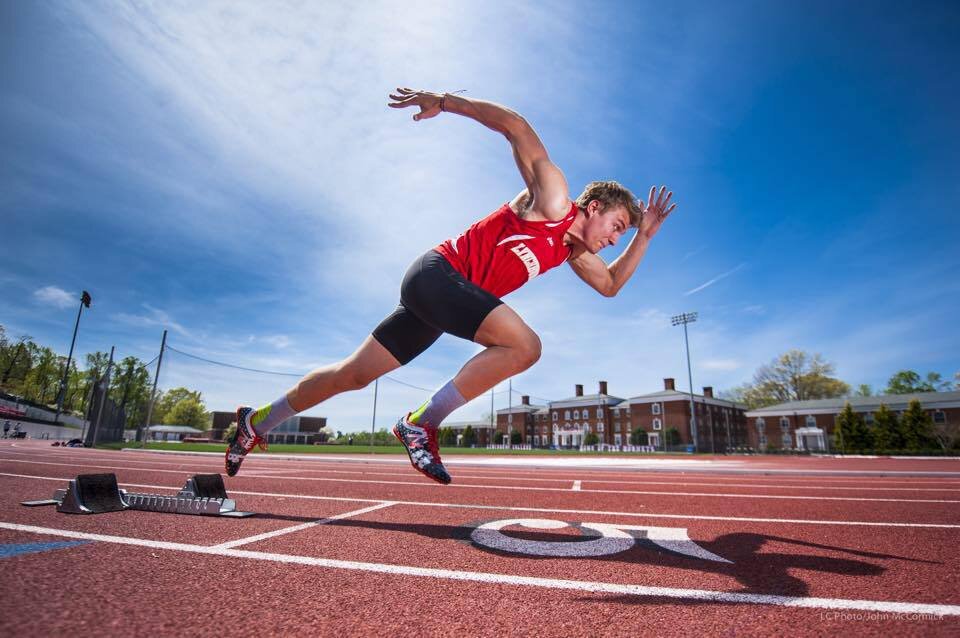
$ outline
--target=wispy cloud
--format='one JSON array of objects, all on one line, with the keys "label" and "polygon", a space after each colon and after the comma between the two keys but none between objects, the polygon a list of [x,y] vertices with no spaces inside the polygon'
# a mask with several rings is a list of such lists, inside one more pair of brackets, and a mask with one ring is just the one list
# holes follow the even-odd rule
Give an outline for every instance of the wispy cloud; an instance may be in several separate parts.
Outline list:
[{"label": "wispy cloud", "polygon": [[47,286],[36,290],[33,294],[34,298],[39,302],[46,305],[50,305],[61,309],[70,307],[78,303],[79,298],[72,294],[56,286]]},{"label": "wispy cloud", "polygon": [[721,280],[733,274],[747,265],[745,263],[741,263],[736,267],[713,278],[701,285],[684,293],[684,296],[688,296],[703,290]]},{"label": "wispy cloud", "polygon": [[157,327],[157,326],[171,330],[185,337],[192,337],[192,333],[188,330],[180,323],[176,321],[166,312],[145,303],[141,306],[147,310],[147,314],[141,314],[119,313],[112,315],[112,319],[118,322],[129,325],[139,327]]}]

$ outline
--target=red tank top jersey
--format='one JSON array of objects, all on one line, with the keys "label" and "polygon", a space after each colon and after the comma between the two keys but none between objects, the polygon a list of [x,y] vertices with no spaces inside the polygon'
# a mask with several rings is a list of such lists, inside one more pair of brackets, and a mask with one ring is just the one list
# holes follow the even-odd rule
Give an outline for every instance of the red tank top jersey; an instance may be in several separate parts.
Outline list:
[{"label": "red tank top jersey", "polygon": [[471,282],[499,298],[515,290],[533,278],[561,264],[569,257],[571,249],[563,243],[564,235],[575,219],[578,209],[573,202],[568,215],[559,221],[530,221],[522,219],[506,204],[469,228],[457,238],[446,240],[435,249],[448,260],[455,270]]}]

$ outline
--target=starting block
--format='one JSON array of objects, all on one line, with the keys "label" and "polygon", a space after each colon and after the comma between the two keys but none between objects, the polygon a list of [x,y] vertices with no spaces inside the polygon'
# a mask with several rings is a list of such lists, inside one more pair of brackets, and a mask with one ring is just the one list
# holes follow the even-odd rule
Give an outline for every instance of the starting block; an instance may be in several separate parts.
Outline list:
[{"label": "starting block", "polygon": [[128,509],[169,513],[231,517],[239,518],[253,516],[254,512],[237,511],[235,501],[227,496],[222,477],[218,474],[191,476],[178,494],[174,496],[157,494],[128,492],[119,488],[115,474],[85,474],[70,480],[66,489],[57,489],[51,499],[24,501],[21,505],[30,506],[56,505],[58,512],[76,514],[93,514],[120,511]]}]

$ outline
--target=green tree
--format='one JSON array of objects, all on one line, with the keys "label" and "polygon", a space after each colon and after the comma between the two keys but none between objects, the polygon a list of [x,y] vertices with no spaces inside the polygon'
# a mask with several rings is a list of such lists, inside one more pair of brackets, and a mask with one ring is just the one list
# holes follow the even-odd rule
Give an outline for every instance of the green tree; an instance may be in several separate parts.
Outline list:
[{"label": "green tree", "polygon": [[665,438],[667,446],[675,446],[680,444],[681,438],[679,430],[675,427],[671,426],[665,432]]},{"label": "green tree", "polygon": [[454,429],[450,427],[441,427],[438,432],[438,443],[442,446],[451,446],[456,444],[456,433]]},{"label": "green tree", "polygon": [[837,449],[846,453],[858,451],[864,449],[866,425],[862,416],[854,411],[851,405],[848,401],[836,419],[834,434]]},{"label": "green tree", "polygon": [[873,391],[872,387],[868,384],[860,384],[857,389],[854,396],[863,397],[869,397],[873,396]]},{"label": "green tree", "polygon": [[761,366],[754,374],[753,382],[739,386],[723,393],[724,398],[745,404],[751,409],[791,401],[840,397],[849,394],[850,386],[842,381],[833,377],[834,365],[823,360],[820,354],[811,355],[801,350],[791,350],[775,359],[769,364]]},{"label": "green tree", "polygon": [[463,432],[462,439],[462,443],[464,447],[469,447],[473,446],[476,442],[476,435],[474,430],[471,425],[467,425]]},{"label": "green tree", "polygon": [[515,430],[511,432],[510,439],[511,445],[518,445],[522,443],[522,436],[520,432]]},{"label": "green tree", "polygon": [[643,446],[648,445],[649,437],[647,431],[639,427],[633,431],[630,436],[630,443],[633,445],[639,445]]},{"label": "green tree", "polygon": [[584,439],[584,444],[590,446],[599,445],[599,436],[593,432],[589,432]]},{"label": "green tree", "polygon": [[208,415],[204,408],[203,403],[193,398],[184,398],[174,405],[165,413],[163,423],[169,425],[183,425],[196,428],[203,431],[208,430]]},{"label": "green tree", "polygon": [[31,353],[37,348],[29,335],[23,335],[14,343],[8,339],[2,325],[0,325],[0,372],[0,387],[15,393],[19,393],[25,379],[33,364]]},{"label": "green tree", "polygon": [[38,347],[34,358],[34,364],[27,374],[23,382],[22,390],[23,396],[27,399],[38,403],[45,404],[55,401],[60,381],[60,371],[59,358],[53,350],[47,347]]},{"label": "green tree", "polygon": [[933,421],[929,414],[924,410],[919,400],[914,399],[909,402],[908,408],[901,417],[901,428],[906,450],[917,451],[934,447],[939,447],[939,443],[933,438]]},{"label": "green tree", "polygon": [[939,373],[933,372],[929,372],[925,379],[921,379],[920,375],[916,372],[912,370],[900,370],[889,379],[885,394],[909,394],[923,392],[929,392],[948,391],[951,385],[949,381],[944,381]]},{"label": "green tree", "polygon": [[158,392],[151,419],[155,423],[167,423],[166,418],[167,413],[178,403],[186,399],[192,399],[198,403],[203,403],[200,391],[192,391],[184,387],[179,387],[163,392]]},{"label": "green tree", "polygon": [[896,413],[889,410],[885,404],[881,403],[880,407],[874,414],[873,434],[874,438],[874,448],[879,452],[887,452],[902,449],[903,445],[900,429],[900,425]]},{"label": "green tree", "polygon": [[119,363],[112,375],[110,397],[118,406],[125,410],[127,427],[132,429],[144,423],[151,387],[151,381],[149,371],[139,359],[132,356],[127,356]]}]

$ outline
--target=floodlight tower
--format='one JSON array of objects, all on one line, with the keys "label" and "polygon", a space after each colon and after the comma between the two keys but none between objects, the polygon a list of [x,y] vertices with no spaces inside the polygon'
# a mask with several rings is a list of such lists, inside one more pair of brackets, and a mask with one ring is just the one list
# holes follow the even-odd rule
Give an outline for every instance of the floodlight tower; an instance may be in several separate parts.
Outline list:
[{"label": "floodlight tower", "polygon": [[692,374],[690,360],[690,355],[687,328],[687,324],[695,322],[698,316],[698,312],[693,312],[672,316],[671,321],[673,326],[683,325],[688,369],[688,377],[690,392],[690,409],[691,411],[690,424],[691,435],[693,443],[694,452],[698,451],[698,445],[697,428],[693,396]]},{"label": "floodlight tower", "polygon": [[57,402],[57,408],[54,421],[54,424],[58,424],[60,415],[62,410],[62,406],[67,389],[70,366],[81,315],[84,307],[90,308],[92,300],[90,294],[84,289],[81,296],[80,303],[71,345],[60,386]]}]

